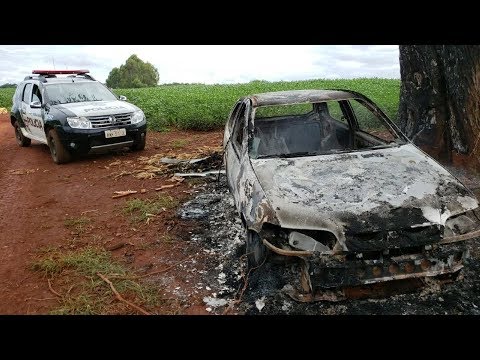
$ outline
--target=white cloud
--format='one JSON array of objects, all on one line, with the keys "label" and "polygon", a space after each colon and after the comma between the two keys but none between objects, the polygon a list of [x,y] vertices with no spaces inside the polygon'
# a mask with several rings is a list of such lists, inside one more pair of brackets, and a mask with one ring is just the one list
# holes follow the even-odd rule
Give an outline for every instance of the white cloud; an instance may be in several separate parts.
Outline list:
[{"label": "white cloud", "polygon": [[0,84],[8,82],[17,83],[34,69],[50,69],[54,67],[58,69],[88,68],[93,76],[103,82],[113,67],[119,67],[132,54],[137,54],[142,60],[152,63],[159,71],[161,83],[181,82],[186,83],[228,83],[247,82],[255,79],[273,81],[324,78],[386,77],[391,78],[399,78],[398,45],[321,45],[317,46],[293,45],[157,45],[41,45],[28,46],[10,45],[0,47]]}]

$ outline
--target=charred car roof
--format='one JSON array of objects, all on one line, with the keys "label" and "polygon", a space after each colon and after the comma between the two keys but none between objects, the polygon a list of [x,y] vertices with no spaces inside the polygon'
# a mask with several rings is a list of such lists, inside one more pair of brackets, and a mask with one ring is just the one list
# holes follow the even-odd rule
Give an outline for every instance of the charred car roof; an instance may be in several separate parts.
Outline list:
[{"label": "charred car roof", "polygon": [[250,96],[254,107],[274,105],[283,105],[303,103],[312,103],[333,100],[344,100],[356,98],[366,98],[359,93],[343,90],[292,90],[290,91],[269,92],[265,93],[257,94]]}]

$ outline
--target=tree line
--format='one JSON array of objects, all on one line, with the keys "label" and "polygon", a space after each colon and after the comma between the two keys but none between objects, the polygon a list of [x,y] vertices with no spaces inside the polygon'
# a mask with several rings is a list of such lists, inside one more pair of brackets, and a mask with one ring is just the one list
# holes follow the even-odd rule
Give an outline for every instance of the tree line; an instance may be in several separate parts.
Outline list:
[{"label": "tree line", "polygon": [[151,63],[142,61],[137,55],[133,54],[126,60],[125,64],[123,64],[118,68],[116,67],[112,69],[107,78],[106,85],[111,88],[133,88],[152,87],[157,86],[159,79],[159,72]]}]

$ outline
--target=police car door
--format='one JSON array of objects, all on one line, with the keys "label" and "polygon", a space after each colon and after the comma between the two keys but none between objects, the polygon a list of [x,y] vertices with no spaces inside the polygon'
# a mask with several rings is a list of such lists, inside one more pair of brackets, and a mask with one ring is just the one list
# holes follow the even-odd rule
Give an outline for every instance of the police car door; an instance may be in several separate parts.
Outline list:
[{"label": "police car door", "polygon": [[[23,120],[32,139],[34,139],[44,143],[47,143],[46,137],[43,126],[44,125],[43,121],[42,116],[43,109],[41,108],[42,104],[42,95],[39,88],[37,84],[27,84],[27,87],[25,88],[24,95],[22,99],[22,116]],[[29,89],[30,94],[26,94]],[[33,85],[29,87],[28,85]]]},{"label": "police car door", "polygon": [[33,83],[27,83],[23,89],[21,105],[20,114],[26,130],[28,136],[29,138],[32,134],[32,133],[31,129],[32,127],[29,123],[29,119],[27,115],[27,110],[29,106],[29,102],[31,98],[32,88]]}]

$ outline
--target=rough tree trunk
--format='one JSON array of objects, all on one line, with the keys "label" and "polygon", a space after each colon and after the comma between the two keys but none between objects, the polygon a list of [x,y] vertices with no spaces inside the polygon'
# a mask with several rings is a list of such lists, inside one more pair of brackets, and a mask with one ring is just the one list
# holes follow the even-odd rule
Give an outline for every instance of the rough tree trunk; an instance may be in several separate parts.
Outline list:
[{"label": "rough tree trunk", "polygon": [[480,170],[480,46],[474,45],[402,45],[400,50],[401,90],[400,96],[399,115],[400,127],[410,139],[439,160],[446,162],[452,162],[452,151],[464,155],[470,165]]}]

